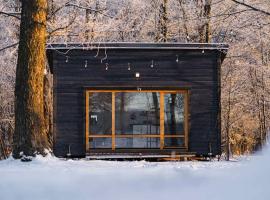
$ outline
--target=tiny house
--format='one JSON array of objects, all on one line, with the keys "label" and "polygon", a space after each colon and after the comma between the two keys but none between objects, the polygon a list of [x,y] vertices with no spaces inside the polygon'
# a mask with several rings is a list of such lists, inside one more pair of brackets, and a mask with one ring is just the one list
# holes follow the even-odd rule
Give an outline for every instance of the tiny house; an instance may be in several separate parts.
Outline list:
[{"label": "tiny house", "polygon": [[123,157],[128,156],[146,156],[150,157],[172,155],[182,155],[213,156],[221,154],[220,87],[220,68],[228,49],[227,44],[203,44],[155,43],[95,43],[91,44],[50,44],[47,48],[48,63],[53,74],[53,100],[54,154],[59,157],[74,156],[72,157],[99,156],[103,155]]}]

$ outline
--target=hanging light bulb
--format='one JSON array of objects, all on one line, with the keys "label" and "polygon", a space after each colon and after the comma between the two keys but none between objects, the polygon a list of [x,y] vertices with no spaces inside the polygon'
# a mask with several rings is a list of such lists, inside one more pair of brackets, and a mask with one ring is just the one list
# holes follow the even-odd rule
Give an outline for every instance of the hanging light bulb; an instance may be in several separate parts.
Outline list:
[{"label": "hanging light bulb", "polygon": [[154,61],[153,59],[150,67],[153,68],[154,68]]},{"label": "hanging light bulb", "polygon": [[109,68],[109,64],[107,63],[105,63],[105,70],[107,71]]},{"label": "hanging light bulb", "polygon": [[66,58],[65,62],[68,63],[69,59],[69,56],[66,56]]},{"label": "hanging light bulb", "polygon": [[89,67],[88,66],[88,62],[89,61],[85,60],[85,68]]},{"label": "hanging light bulb", "polygon": [[202,51],[203,55],[205,52],[203,49]]},{"label": "hanging light bulb", "polygon": [[177,64],[179,62],[179,58],[177,54],[176,56],[177,57],[176,60]]},{"label": "hanging light bulb", "polygon": [[130,71],[131,70],[131,66],[129,62],[128,64],[128,70]]}]

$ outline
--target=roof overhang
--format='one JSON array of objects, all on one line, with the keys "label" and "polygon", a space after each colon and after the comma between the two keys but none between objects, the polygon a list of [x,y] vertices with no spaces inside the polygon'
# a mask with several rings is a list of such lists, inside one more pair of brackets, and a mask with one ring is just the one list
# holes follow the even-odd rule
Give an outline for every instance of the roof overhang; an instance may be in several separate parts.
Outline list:
[{"label": "roof overhang", "polygon": [[223,50],[227,51],[229,47],[228,44],[220,43],[136,43],[138,42],[130,43],[122,42],[119,42],[115,43],[48,43],[47,45],[47,49],[52,49],[50,50],[56,49],[60,50],[61,49],[67,50],[68,49],[82,49],[86,50],[99,49],[176,49],[180,49],[178,50],[185,49],[189,49],[193,50],[198,49]]},{"label": "roof overhang", "polygon": [[105,50],[114,49],[123,49],[154,50],[210,50],[217,51],[219,52],[221,62],[224,60],[228,51],[229,45],[224,43],[141,43],[135,42],[131,43],[123,42],[108,42],[104,43],[48,43],[47,46],[47,50],[50,52],[55,50],[56,51],[63,51],[67,53],[72,50],[98,50],[107,49]]}]

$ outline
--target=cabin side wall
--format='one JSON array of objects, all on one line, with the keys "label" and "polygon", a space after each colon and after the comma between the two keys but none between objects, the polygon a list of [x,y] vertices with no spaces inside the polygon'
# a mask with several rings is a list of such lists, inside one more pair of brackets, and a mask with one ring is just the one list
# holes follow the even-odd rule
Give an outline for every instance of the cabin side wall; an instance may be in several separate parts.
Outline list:
[{"label": "cabin side wall", "polygon": [[[55,136],[54,147],[54,151],[55,155],[61,157],[66,156],[69,151],[74,156],[85,156],[85,133],[84,129],[85,121],[85,101],[84,92],[86,87],[90,88],[101,87],[136,87],[147,88],[156,87],[185,89],[189,89],[189,151],[206,156],[211,151],[215,155],[221,153],[220,144],[220,104],[219,53],[214,50],[205,50],[204,53],[200,50],[143,50],[120,49],[116,50],[99,50],[99,53],[95,50],[72,50],[66,55],[60,54],[53,50],[54,96],[54,132]],[[136,72],[140,72],[140,79],[135,77]],[[151,69],[152,59],[155,66]],[[132,67],[128,71],[128,62]],[[106,70],[105,63],[108,63],[108,70]],[[179,62],[175,62],[178,56]]]}]

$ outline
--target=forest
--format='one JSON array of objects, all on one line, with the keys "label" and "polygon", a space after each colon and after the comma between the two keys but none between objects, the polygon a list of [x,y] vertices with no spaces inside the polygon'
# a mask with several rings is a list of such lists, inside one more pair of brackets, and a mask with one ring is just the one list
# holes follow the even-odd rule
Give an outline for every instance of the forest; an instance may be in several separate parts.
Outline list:
[{"label": "forest", "polygon": [[[81,43],[120,42],[155,42],[159,43],[168,42],[191,43],[229,43],[229,52],[221,68],[222,144],[223,151],[227,156],[249,154],[260,150],[267,142],[267,138],[270,131],[270,25],[270,0],[264,0],[130,0],[38,0],[47,3],[46,10],[48,14],[46,18],[46,41],[47,45],[54,43]],[[20,21],[26,16],[21,16],[21,0],[0,0],[0,71],[0,158],[6,158],[14,150],[13,137],[15,129],[15,93],[16,69],[20,36]],[[50,88],[51,76],[48,65],[46,65],[44,76],[44,106],[45,113],[49,110],[50,104],[45,100],[51,98]],[[46,131],[50,147],[52,143],[52,133]],[[50,123],[45,121],[45,125],[49,127]]]}]

